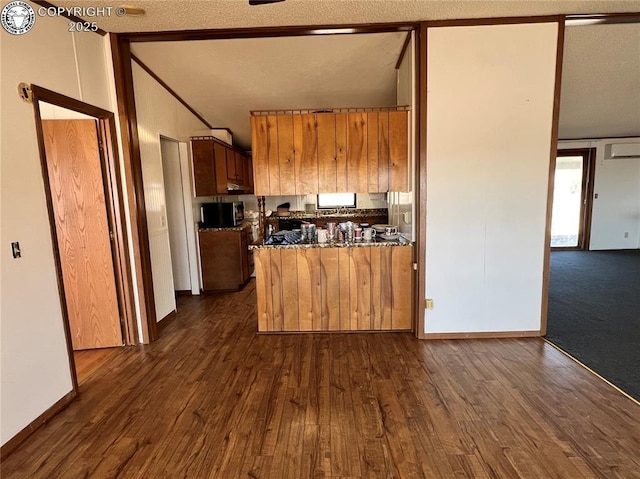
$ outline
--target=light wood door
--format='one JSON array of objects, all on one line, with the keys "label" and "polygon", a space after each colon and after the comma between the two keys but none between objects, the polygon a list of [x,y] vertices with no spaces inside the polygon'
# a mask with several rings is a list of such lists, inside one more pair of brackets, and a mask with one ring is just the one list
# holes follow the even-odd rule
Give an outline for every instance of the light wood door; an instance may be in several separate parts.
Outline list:
[{"label": "light wood door", "polygon": [[96,122],[92,120],[42,120],[45,145],[47,168],[53,206],[66,304],[67,308],[73,349],[77,350],[118,346],[123,344],[117,292],[103,177]]}]

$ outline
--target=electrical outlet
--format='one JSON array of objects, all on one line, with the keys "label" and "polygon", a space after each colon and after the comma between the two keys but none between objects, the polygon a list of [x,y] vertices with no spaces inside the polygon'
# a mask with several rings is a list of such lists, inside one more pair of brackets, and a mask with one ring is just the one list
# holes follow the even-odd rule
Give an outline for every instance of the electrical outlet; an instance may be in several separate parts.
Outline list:
[{"label": "electrical outlet", "polygon": [[624,237],[625,239],[629,238],[629,232],[624,232]]},{"label": "electrical outlet", "polygon": [[430,310],[432,310],[434,307],[434,303],[433,299],[426,299],[425,302],[425,309]]}]

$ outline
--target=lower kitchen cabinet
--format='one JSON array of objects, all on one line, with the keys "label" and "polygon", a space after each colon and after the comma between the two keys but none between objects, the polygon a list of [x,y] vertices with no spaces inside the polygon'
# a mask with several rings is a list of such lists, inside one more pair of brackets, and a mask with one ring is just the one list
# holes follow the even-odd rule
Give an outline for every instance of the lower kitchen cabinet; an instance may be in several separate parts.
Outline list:
[{"label": "lower kitchen cabinet", "polygon": [[203,280],[203,289],[211,291],[230,291],[240,289],[248,280],[253,270],[253,252],[248,249],[251,230],[245,227],[244,229],[222,230],[199,230],[199,236],[201,264]]},{"label": "lower kitchen cabinet", "polygon": [[255,249],[258,332],[343,331],[408,330],[412,328],[413,280],[412,246],[364,247],[285,248],[263,247]]}]

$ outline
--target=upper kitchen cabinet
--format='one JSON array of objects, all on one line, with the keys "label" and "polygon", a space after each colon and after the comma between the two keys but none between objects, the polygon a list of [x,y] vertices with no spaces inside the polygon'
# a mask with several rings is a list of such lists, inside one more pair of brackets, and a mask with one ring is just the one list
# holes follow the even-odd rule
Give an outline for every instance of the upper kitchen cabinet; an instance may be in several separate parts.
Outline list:
[{"label": "upper kitchen cabinet", "polygon": [[409,114],[408,110],[382,109],[369,111],[303,112],[279,112],[273,115],[254,112],[251,117],[253,161],[253,171],[256,182],[254,191],[258,195],[294,195],[337,192],[370,192],[409,191]]},{"label": "upper kitchen cabinet", "polygon": [[195,196],[209,196],[227,194],[249,193],[253,192],[253,173],[251,165],[251,160],[247,155],[212,137],[193,137],[191,141],[193,157],[194,175]]}]

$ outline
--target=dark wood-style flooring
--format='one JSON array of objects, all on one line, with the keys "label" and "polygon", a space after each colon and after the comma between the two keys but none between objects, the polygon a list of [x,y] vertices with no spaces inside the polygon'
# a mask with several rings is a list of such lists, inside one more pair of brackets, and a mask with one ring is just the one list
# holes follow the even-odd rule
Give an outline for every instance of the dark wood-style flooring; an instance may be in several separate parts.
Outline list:
[{"label": "dark wood-style flooring", "polygon": [[82,385],[80,397],[27,440],[2,463],[2,478],[268,478],[287,479],[328,477],[345,478],[543,478],[640,477],[640,407],[539,339],[418,341],[409,333],[257,335],[253,281],[242,292],[180,299],[178,316],[163,332],[161,339],[149,346],[124,348]]}]

